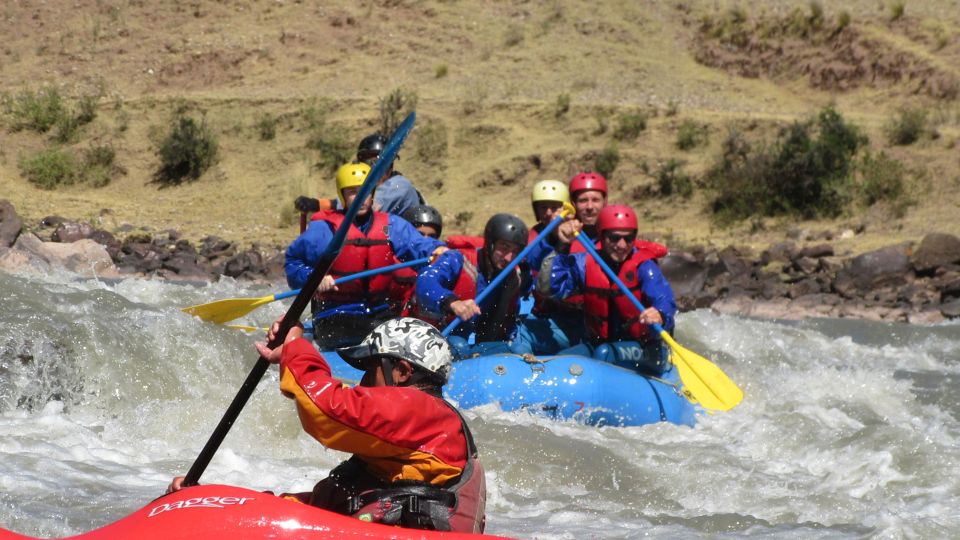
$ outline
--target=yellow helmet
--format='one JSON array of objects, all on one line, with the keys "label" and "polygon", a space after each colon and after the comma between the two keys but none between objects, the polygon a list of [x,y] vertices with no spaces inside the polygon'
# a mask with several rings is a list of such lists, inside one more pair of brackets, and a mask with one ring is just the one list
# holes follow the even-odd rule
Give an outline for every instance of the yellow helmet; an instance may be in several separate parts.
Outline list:
[{"label": "yellow helmet", "polygon": [[558,180],[541,180],[534,184],[532,192],[532,202],[546,201],[565,202],[570,202],[569,192],[566,184]]},{"label": "yellow helmet", "polygon": [[339,168],[336,173],[336,183],[337,191],[342,207],[346,207],[345,197],[343,195],[343,189],[348,188],[361,186],[364,182],[371,169],[370,166],[364,163],[347,163]]}]

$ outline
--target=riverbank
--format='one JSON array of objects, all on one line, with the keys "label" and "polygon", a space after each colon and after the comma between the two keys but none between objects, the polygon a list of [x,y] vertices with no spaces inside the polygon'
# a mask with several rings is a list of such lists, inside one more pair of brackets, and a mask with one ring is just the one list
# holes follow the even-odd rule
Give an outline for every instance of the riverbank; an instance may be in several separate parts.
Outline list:
[{"label": "riverbank", "polygon": [[[671,253],[659,262],[672,286],[681,312],[701,308],[742,316],[779,319],[846,318],[927,324],[960,317],[960,238],[946,233],[929,233],[917,242],[902,242],[858,254],[837,252],[832,241],[859,234],[851,229],[815,234],[800,230],[789,231],[788,238],[757,253],[753,248],[731,245],[721,249],[696,245],[671,247]],[[183,238],[177,230],[151,231],[127,227],[114,233],[93,227],[88,223],[50,216],[27,228],[11,203],[0,199],[0,270],[11,272],[46,272],[58,267],[86,276],[154,278],[182,281],[215,281],[223,275],[240,280],[274,284],[283,282],[283,246],[250,245],[247,249],[216,236],[204,236],[197,244]]]}]

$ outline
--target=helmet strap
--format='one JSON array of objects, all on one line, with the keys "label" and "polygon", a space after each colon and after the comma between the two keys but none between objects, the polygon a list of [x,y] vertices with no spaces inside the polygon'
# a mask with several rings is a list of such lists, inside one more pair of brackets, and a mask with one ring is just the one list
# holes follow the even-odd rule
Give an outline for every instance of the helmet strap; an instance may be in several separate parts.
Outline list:
[{"label": "helmet strap", "polygon": [[381,368],[383,372],[384,379],[386,386],[396,386],[393,377],[394,360],[387,356],[382,356],[380,360],[381,360]]}]

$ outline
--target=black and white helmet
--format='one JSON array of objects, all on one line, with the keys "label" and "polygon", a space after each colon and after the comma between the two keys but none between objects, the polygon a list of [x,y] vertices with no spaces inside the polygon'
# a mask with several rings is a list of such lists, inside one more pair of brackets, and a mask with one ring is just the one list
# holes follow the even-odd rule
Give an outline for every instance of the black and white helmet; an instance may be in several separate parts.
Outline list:
[{"label": "black and white helmet", "polygon": [[348,364],[358,369],[364,370],[365,360],[372,358],[390,357],[406,360],[421,370],[428,372],[437,383],[445,384],[448,379],[452,363],[452,349],[442,334],[433,326],[421,320],[409,317],[404,317],[390,320],[378,325],[359,345],[336,350]]}]

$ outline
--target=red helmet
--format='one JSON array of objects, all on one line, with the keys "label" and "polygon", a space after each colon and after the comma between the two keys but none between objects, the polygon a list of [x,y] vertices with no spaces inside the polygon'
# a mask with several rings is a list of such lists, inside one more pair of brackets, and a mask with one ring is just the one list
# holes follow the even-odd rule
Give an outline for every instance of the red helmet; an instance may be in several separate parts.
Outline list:
[{"label": "red helmet", "polygon": [[607,180],[601,175],[594,172],[587,172],[577,174],[570,180],[569,191],[572,195],[585,190],[594,190],[602,192],[606,198],[607,192]]},{"label": "red helmet", "polygon": [[618,204],[605,206],[599,213],[597,224],[597,230],[601,233],[606,230],[617,229],[627,229],[636,231],[638,228],[638,219],[633,209],[626,205]]}]

